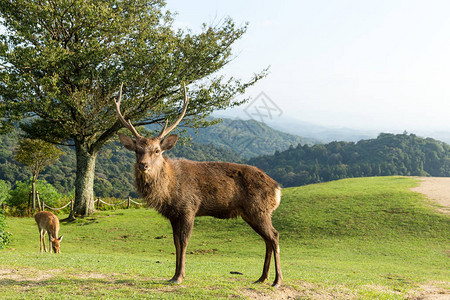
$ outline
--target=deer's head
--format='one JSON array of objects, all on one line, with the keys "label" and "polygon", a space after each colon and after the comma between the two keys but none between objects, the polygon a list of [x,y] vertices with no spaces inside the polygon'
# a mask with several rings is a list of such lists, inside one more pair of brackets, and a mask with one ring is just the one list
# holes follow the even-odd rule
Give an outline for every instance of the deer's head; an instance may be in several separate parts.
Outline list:
[{"label": "deer's head", "polygon": [[186,112],[189,100],[186,92],[186,88],[184,85],[184,104],[182,112],[176,121],[169,127],[167,127],[168,123],[167,120],[159,135],[155,137],[146,138],[141,136],[134,127],[129,120],[127,122],[120,111],[120,105],[122,94],[122,85],[119,94],[119,98],[115,103],[118,116],[119,119],[125,127],[129,129],[134,136],[134,139],[123,134],[119,133],[119,137],[120,141],[125,148],[132,151],[135,151],[136,157],[136,168],[143,173],[150,173],[155,170],[158,170],[161,165],[163,164],[162,153],[173,148],[178,140],[178,136],[174,134],[167,136],[167,134],[171,131],[180,123]]},{"label": "deer's head", "polygon": [[52,238],[52,244],[53,252],[56,253],[60,253],[60,242],[62,241],[63,237],[62,235],[61,237],[57,238]]}]

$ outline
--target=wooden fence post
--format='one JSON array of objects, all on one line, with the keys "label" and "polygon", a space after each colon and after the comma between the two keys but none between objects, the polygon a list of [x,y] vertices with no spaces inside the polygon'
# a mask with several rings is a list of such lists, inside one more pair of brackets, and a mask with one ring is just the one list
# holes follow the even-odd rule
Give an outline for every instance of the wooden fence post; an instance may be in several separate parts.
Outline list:
[{"label": "wooden fence post", "polygon": [[131,208],[130,207],[131,198],[129,195],[128,198],[127,209]]},{"label": "wooden fence post", "polygon": [[[39,193],[40,192],[36,191],[36,196],[40,210],[42,211],[44,210],[44,206],[42,204],[42,208],[41,205],[41,204]],[[43,201],[42,203],[43,204]]]},{"label": "wooden fence post", "polygon": [[28,209],[30,212],[36,208],[32,207],[31,202],[32,197],[32,193],[31,190],[29,194],[28,205]]},{"label": "wooden fence post", "polygon": [[99,210],[100,202],[100,198],[97,198],[97,210]]},{"label": "wooden fence post", "polygon": [[73,199],[71,199],[71,209],[70,211],[72,214],[74,203]]},{"label": "wooden fence post", "polygon": [[42,207],[41,211],[44,211],[45,209],[45,204],[43,200],[42,203]]}]

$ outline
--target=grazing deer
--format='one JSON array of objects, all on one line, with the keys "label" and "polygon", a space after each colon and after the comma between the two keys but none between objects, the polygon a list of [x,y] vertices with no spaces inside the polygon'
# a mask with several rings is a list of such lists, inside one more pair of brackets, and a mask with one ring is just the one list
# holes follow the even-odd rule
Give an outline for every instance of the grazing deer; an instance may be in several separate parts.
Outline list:
[{"label": "grazing deer", "polygon": [[52,213],[47,211],[42,211],[35,214],[35,219],[39,229],[40,237],[40,252],[47,251],[44,237],[46,233],[48,233],[49,241],[49,252],[51,253],[53,248],[53,253],[60,253],[60,243],[64,237],[62,236],[58,238],[58,234],[60,226],[58,218]]},{"label": "grazing deer", "polygon": [[279,286],[282,281],[279,252],[279,233],[272,225],[271,218],[272,212],[280,205],[281,191],[279,184],[259,169],[253,166],[222,162],[199,162],[181,159],[172,159],[162,156],[163,152],[172,149],[178,140],[178,136],[174,134],[167,136],[180,122],[185,115],[189,100],[184,85],[184,105],[181,113],[177,120],[169,128],[167,120],[158,137],[145,138],[140,135],[130,122],[125,120],[120,111],[120,104],[122,96],[122,86],[121,86],[118,99],[115,103],[118,117],[121,123],[133,133],[135,139],[119,133],[119,140],[125,148],[135,152],[136,156],[135,171],[135,182],[138,192],[146,201],[148,205],[156,210],[170,221],[173,231],[173,237],[176,250],[176,267],[175,274],[169,282],[176,283],[181,283],[185,276],[185,257],[186,249],[193,227],[195,216],[210,216],[223,219],[241,217],[264,239],[266,246],[265,260],[262,275],[256,282],[263,282],[269,277],[269,270],[272,253],[274,253],[276,276],[272,286]]}]

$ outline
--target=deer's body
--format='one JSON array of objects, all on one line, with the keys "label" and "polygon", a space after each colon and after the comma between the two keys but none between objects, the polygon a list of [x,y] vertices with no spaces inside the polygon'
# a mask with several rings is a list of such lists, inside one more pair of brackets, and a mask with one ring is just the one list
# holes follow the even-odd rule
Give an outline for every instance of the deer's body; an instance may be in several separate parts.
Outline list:
[{"label": "deer's body", "polygon": [[272,213],[278,206],[280,202],[280,189],[278,184],[258,168],[252,166],[222,162],[199,162],[181,159],[171,159],[164,157],[164,161],[160,172],[154,175],[142,173],[136,164],[135,169],[136,187],[141,196],[146,200],[148,205],[156,209],[164,216],[170,219],[171,215],[182,213],[192,216],[211,216],[223,219],[258,213]]},{"label": "deer's body", "polygon": [[186,111],[188,100],[185,90],[185,103],[182,114],[172,126],[166,129],[167,123],[157,138],[147,138],[140,136],[130,122],[125,120],[120,112],[121,91],[116,107],[120,121],[135,135],[136,140],[119,133],[120,142],[128,149],[136,152],[135,179],[137,190],[150,206],[154,208],[171,222],[176,253],[176,270],[171,282],[181,283],[185,276],[185,252],[193,227],[195,216],[212,216],[218,218],[235,218],[240,216],[264,239],[266,246],[266,252],[263,273],[257,282],[264,282],[268,277],[271,257],[274,253],[276,275],[273,285],[277,286],[281,284],[282,278],[279,253],[278,233],[272,225],[271,218],[272,212],[280,205],[281,191],[280,186],[272,179],[258,168],[252,166],[222,162],[199,162],[181,159],[172,159],[162,156],[162,153],[174,147],[178,138],[176,134],[165,137],[181,120]]},{"label": "deer's body", "polygon": [[47,251],[45,243],[45,234],[48,233],[49,243],[49,252],[60,253],[60,243],[62,240],[63,236],[58,238],[59,229],[60,227],[59,220],[53,213],[46,211],[43,211],[36,213],[35,218],[36,223],[37,223],[40,235],[40,252]]}]

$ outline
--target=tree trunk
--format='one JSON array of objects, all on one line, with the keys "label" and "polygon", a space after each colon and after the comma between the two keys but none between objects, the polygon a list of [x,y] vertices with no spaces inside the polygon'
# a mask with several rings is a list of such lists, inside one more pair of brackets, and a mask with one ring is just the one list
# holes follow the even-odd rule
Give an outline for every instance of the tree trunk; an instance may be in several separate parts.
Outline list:
[{"label": "tree trunk", "polygon": [[37,194],[36,185],[38,174],[38,172],[34,172],[33,170],[32,185],[32,203],[33,212],[36,211],[36,199],[38,202],[38,207],[40,211],[44,210],[43,206],[42,208],[40,202],[38,197],[37,199]]},{"label": "tree trunk", "polygon": [[32,211],[35,212],[36,210],[36,182],[33,177],[32,184]]},{"label": "tree trunk", "polygon": [[98,151],[90,151],[88,147],[79,141],[75,141],[76,155],[76,168],[75,191],[75,198],[74,207],[68,219],[73,219],[78,216],[82,217],[91,215],[95,212],[94,199],[94,189],[93,191],[95,172],[95,164],[98,153]]}]

